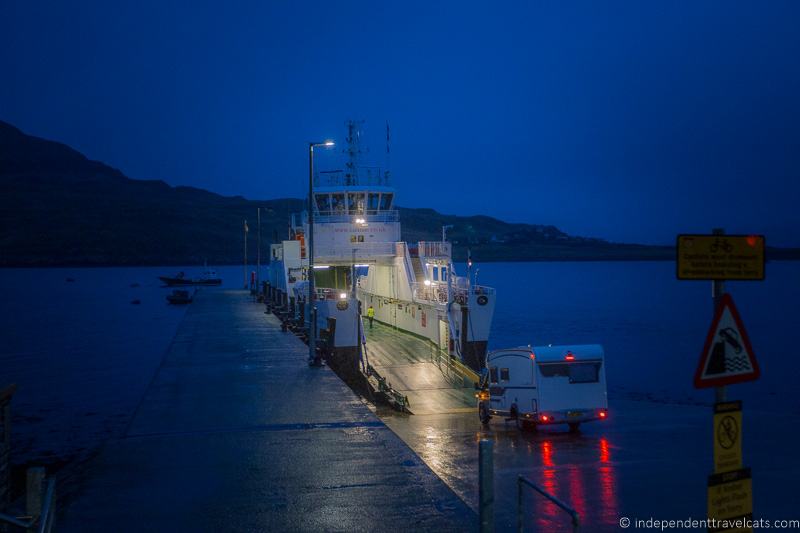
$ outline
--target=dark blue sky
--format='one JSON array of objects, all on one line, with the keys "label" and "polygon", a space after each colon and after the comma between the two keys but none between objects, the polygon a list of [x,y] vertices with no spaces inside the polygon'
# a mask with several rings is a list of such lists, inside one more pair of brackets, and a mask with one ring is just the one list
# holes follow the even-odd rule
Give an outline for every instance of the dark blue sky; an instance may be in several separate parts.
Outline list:
[{"label": "dark blue sky", "polygon": [[[60,140],[137,178],[156,178],[254,198],[302,196],[307,173],[305,141],[331,137],[342,143],[346,118],[364,118],[373,161],[384,165],[385,120],[392,126],[392,169],[401,205],[432,207],[451,214],[487,214],[511,221],[553,224],[571,233],[625,241],[668,243],[679,232],[703,232],[720,225],[730,232],[764,232],[771,243],[800,246],[800,2],[418,2],[251,2],[49,2],[4,0],[0,6],[0,117],[32,134]],[[337,152],[319,156],[321,165],[337,166]]]}]

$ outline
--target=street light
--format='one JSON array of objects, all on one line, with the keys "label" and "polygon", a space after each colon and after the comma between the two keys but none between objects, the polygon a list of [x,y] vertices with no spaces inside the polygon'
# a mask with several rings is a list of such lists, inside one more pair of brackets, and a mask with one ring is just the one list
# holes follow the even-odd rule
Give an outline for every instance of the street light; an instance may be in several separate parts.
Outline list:
[{"label": "street light", "polygon": [[314,232],[313,225],[314,221],[313,184],[313,166],[314,148],[319,146],[328,147],[332,147],[336,144],[331,140],[327,140],[322,142],[309,142],[309,184],[308,203],[309,237],[308,241],[309,247],[308,255],[309,259],[308,278],[308,296],[310,320],[309,335],[309,364],[316,364],[316,307],[314,301],[315,290],[314,277]]}]

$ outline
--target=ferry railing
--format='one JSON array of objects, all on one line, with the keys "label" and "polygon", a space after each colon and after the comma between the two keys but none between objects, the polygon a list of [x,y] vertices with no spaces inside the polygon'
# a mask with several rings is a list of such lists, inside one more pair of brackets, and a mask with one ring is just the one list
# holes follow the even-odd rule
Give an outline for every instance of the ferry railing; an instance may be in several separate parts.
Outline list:
[{"label": "ferry railing", "polygon": [[445,304],[448,302],[447,285],[443,283],[432,283],[428,285],[418,282],[414,282],[412,285],[412,292],[414,301],[430,303]]},{"label": "ferry railing", "polygon": [[352,171],[346,174],[343,170],[323,171],[315,172],[314,181],[314,185],[322,187],[329,186],[339,187],[356,186],[389,186],[389,178],[388,174],[382,171],[381,167],[375,166],[358,166],[355,171],[356,176],[352,176]]},{"label": "ferry railing", "polygon": [[420,241],[418,244],[418,249],[420,257],[441,258],[450,258],[451,256],[452,246],[450,242],[442,241]]},{"label": "ferry railing", "polygon": [[436,343],[430,340],[431,352],[431,360],[439,369],[448,381],[453,384],[457,384],[464,387],[472,386],[480,380],[479,376],[471,369],[456,359],[452,357]]},{"label": "ferry railing", "polygon": [[469,299],[469,295],[484,295],[491,296],[495,294],[496,288],[479,285],[473,285],[468,288],[461,286],[454,285],[451,290],[454,301],[460,304],[468,303]]},{"label": "ferry railing", "polygon": [[[348,213],[346,209],[332,209],[328,210],[315,210],[315,223],[354,223],[356,218],[363,218],[367,225],[372,222],[377,223],[387,223],[399,221],[399,212],[396,210],[376,210],[370,209],[352,210]],[[307,223],[307,215],[304,211],[303,218],[303,223]]]},{"label": "ferry railing", "polygon": [[315,244],[315,257],[317,262],[323,262],[327,260],[338,260],[367,259],[378,256],[395,256],[395,242],[389,241],[387,242],[360,242],[343,244]]},{"label": "ferry railing", "polygon": [[573,532],[577,532],[579,528],[579,514],[574,509],[528,479],[519,474],[517,481],[517,528],[518,532],[523,532],[523,491],[525,486],[529,487],[540,494],[558,507],[570,516],[573,528]]}]

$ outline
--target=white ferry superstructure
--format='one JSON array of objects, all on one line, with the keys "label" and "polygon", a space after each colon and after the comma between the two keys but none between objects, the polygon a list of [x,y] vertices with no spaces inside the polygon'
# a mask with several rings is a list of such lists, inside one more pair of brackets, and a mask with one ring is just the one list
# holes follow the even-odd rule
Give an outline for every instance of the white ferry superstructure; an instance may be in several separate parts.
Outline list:
[{"label": "white ferry superstructure", "polygon": [[469,276],[458,276],[452,257],[452,244],[444,240],[408,243],[401,240],[401,226],[396,206],[396,193],[389,183],[389,173],[376,167],[361,166],[358,123],[350,121],[348,125],[347,149],[348,159],[344,170],[318,171],[314,177],[313,198],[314,220],[314,268],[310,273],[308,262],[308,211],[292,216],[288,239],[271,245],[267,283],[275,298],[283,302],[292,315],[310,325],[313,314],[308,304],[308,275],[314,275],[317,332],[325,330],[334,332],[333,347],[339,371],[356,372],[361,366],[359,344],[362,340],[363,318],[372,305],[375,321],[430,340],[445,352],[478,372],[484,367],[487,347],[496,298],[493,288],[470,283]]}]

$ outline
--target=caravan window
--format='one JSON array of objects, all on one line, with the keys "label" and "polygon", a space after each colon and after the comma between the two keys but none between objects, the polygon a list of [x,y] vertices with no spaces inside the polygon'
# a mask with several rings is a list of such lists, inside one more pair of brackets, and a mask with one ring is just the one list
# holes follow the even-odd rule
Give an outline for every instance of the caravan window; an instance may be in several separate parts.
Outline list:
[{"label": "caravan window", "polygon": [[594,383],[599,381],[599,372],[600,362],[574,362],[572,363],[539,364],[539,368],[540,372],[543,377],[568,377],[570,383]]},{"label": "caravan window", "polygon": [[510,380],[509,373],[509,369],[507,368],[501,368],[500,371],[500,377],[501,381],[508,381]]},{"label": "caravan window", "polygon": [[497,367],[491,367],[490,370],[490,382],[493,383],[497,383],[498,381],[498,371]]},{"label": "caravan window", "polygon": [[570,365],[570,383],[595,383],[599,381],[599,371],[600,363],[590,362],[586,363],[574,363]]}]

